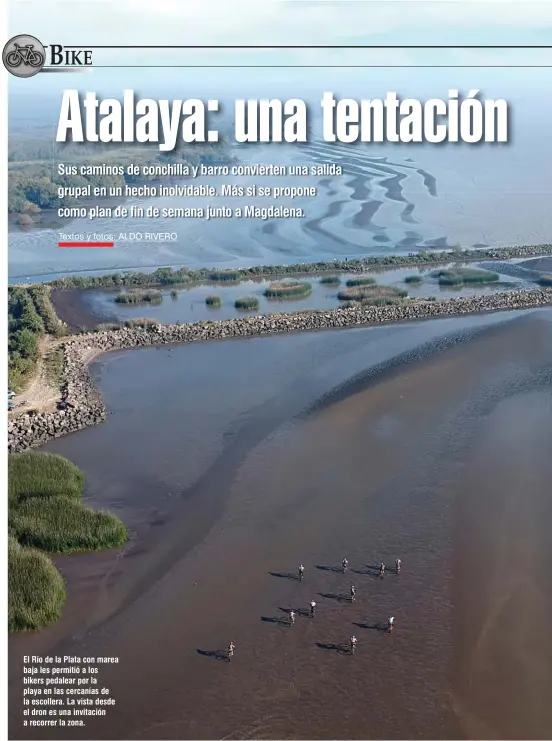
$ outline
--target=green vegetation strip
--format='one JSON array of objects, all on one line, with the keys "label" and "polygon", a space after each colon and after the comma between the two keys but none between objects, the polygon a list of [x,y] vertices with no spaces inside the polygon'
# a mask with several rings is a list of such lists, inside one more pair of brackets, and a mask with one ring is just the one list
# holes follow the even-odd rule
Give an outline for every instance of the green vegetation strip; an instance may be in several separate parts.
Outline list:
[{"label": "green vegetation strip", "polygon": [[205,300],[206,305],[209,306],[218,308],[222,305],[221,297],[217,295],[208,295]]},{"label": "green vegetation strip", "polygon": [[505,260],[514,258],[552,255],[552,244],[444,251],[422,251],[409,255],[390,255],[347,260],[324,261],[286,265],[275,265],[253,266],[247,268],[221,271],[208,268],[193,270],[186,267],[175,269],[167,267],[160,268],[150,273],[133,272],[112,274],[103,276],[69,276],[52,281],[49,285],[59,289],[71,289],[166,285],[191,282],[222,281],[243,281],[258,277],[313,275],[340,272],[364,272],[369,269],[428,266],[443,263],[491,260]]},{"label": "green vegetation strip", "polygon": [[61,456],[38,452],[26,452],[8,456],[9,593],[9,631],[31,630],[50,625],[59,618],[65,599],[65,586],[62,577],[44,552],[59,553],[94,550],[120,546],[127,540],[125,525],[114,514],[94,510],[81,502],[85,480],[84,474],[72,463]]},{"label": "green vegetation strip", "polygon": [[406,276],[404,280],[405,284],[416,285],[417,285],[423,282],[423,278],[421,275],[417,274],[413,274],[413,275]]}]

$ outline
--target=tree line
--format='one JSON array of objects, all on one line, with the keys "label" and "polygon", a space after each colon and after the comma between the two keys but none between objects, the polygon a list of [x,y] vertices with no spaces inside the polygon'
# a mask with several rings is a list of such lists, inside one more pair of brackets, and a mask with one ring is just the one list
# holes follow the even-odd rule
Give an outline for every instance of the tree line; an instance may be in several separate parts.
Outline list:
[{"label": "tree line", "polygon": [[38,285],[27,288],[18,286],[9,288],[8,293],[8,381],[11,388],[20,389],[34,371],[40,354],[39,342],[41,337],[47,333],[56,336],[62,335],[65,330],[65,326],[59,319],[50,301],[48,286]]}]

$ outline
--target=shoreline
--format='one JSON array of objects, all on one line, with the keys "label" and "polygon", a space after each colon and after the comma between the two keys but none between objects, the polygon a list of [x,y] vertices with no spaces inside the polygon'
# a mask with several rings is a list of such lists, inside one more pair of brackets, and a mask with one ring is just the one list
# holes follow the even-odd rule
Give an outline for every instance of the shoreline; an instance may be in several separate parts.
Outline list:
[{"label": "shoreline", "polygon": [[63,350],[63,366],[60,385],[60,398],[65,408],[35,413],[29,412],[13,417],[8,421],[8,452],[20,452],[40,446],[53,439],[105,421],[107,414],[103,398],[91,379],[88,368],[92,360],[107,352],[153,346],[228,339],[266,336],[271,334],[366,327],[366,326],[499,311],[532,309],[552,305],[552,289],[534,289],[489,295],[453,298],[436,301],[419,300],[383,307],[357,307],[251,316],[213,322],[206,321],[191,324],[153,325],[147,328],[127,328],[74,335],[59,341],[59,345]]}]

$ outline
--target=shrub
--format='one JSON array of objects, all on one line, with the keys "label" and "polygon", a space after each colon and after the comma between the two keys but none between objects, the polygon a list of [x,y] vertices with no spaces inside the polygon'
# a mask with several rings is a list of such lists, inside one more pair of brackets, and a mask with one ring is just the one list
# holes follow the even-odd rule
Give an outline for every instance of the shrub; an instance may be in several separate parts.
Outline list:
[{"label": "shrub", "polygon": [[413,274],[405,277],[404,282],[406,284],[410,284],[415,285],[419,284],[423,282],[423,278],[421,275],[417,274]]},{"label": "shrub", "polygon": [[208,295],[205,300],[205,302],[207,306],[219,308],[222,304],[221,297],[217,295]]},{"label": "shrub", "polygon": [[21,546],[14,537],[10,536],[8,542],[8,628],[10,632],[34,630],[51,625],[59,619],[66,599],[66,590],[63,578],[48,557],[39,551]]},{"label": "shrub", "polygon": [[171,299],[173,300],[173,301],[178,299],[178,291],[174,289],[170,292]]},{"label": "shrub", "polygon": [[242,297],[235,300],[234,305],[236,309],[245,310],[258,310],[259,306],[259,300],[255,297]]},{"label": "shrub", "polygon": [[341,278],[338,276],[325,276],[320,279],[320,283],[326,285],[339,285],[341,282]]}]

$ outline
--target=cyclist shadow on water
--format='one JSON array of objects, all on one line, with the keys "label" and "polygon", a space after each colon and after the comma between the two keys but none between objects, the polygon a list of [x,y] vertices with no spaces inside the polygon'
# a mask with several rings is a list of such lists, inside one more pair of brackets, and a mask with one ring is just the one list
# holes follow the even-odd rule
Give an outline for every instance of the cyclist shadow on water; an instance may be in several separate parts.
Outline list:
[{"label": "cyclist shadow on water", "polygon": [[339,566],[331,565],[316,565],[315,568],[322,571],[332,572],[337,573],[341,573],[343,572],[343,568]]},{"label": "cyclist shadow on water", "polygon": [[281,626],[289,626],[290,622],[289,618],[285,618],[281,616],[271,616],[273,617],[265,616],[261,616],[261,621],[265,623],[269,623]]},{"label": "cyclist shadow on water", "polygon": [[300,577],[299,577],[298,573],[284,572],[274,572],[270,571],[269,573],[271,576],[281,578],[295,580],[300,581]]},{"label": "cyclist shadow on water", "polygon": [[331,599],[340,602],[350,602],[351,600],[350,595],[341,594],[335,593],[318,593],[319,596],[327,599]]},{"label": "cyclist shadow on water", "polygon": [[202,656],[213,658],[218,661],[230,661],[227,650],[221,650],[223,649],[215,650],[207,650],[197,649],[197,653]]},{"label": "cyclist shadow on water", "polygon": [[353,622],[353,625],[357,626],[358,628],[370,630],[375,630],[379,632],[385,632],[385,633],[389,632],[387,623],[375,623],[357,622]]},{"label": "cyclist shadow on water", "polygon": [[373,578],[380,578],[380,565],[377,566],[368,564],[364,569],[351,569],[352,573],[365,576],[369,576]]},{"label": "cyclist shadow on water", "polygon": [[316,644],[318,648],[331,651],[331,650],[335,651],[340,654],[351,654],[351,649],[348,644],[328,643],[317,642]]}]

